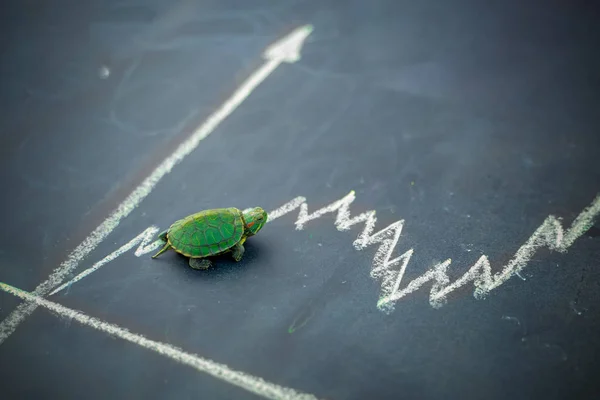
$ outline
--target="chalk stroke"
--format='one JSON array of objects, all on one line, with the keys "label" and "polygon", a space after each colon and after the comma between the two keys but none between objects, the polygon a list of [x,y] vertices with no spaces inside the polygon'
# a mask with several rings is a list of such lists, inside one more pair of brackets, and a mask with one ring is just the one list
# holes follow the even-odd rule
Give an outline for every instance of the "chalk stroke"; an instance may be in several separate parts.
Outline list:
[{"label": "chalk stroke", "polygon": [[[450,285],[447,269],[451,261],[449,260],[439,264],[423,275],[410,282],[405,289],[390,294],[379,302],[391,302],[396,301],[418,289],[427,282],[433,281],[433,285],[430,292],[430,303],[432,307],[441,307],[447,300],[448,294],[469,282],[473,282],[475,288],[474,297],[481,300],[491,291],[499,287],[514,275],[523,270],[539,248],[546,248],[563,253],[591,226],[600,213],[600,196],[594,200],[590,206],[583,210],[573,222],[570,228],[565,232],[558,218],[549,215],[533,234],[518,250],[506,266],[499,272],[492,276],[490,261],[486,255],[482,255],[474,265],[460,278]],[[403,278],[400,274],[398,279]]]},{"label": "chalk stroke", "polygon": [[189,366],[199,371],[255,394],[268,399],[311,400],[316,399],[314,395],[302,393],[290,388],[280,386],[266,381],[261,378],[231,369],[227,366],[182,350],[169,344],[152,340],[123,328],[87,315],[79,311],[71,309],[8,285],[0,282],[0,289],[26,301],[43,307],[60,316],[76,321],[81,324],[98,330],[153,351],[175,361]]},{"label": "chalk stroke", "polygon": [[158,249],[163,244],[159,241],[156,241],[156,235],[159,231],[159,227],[151,226],[145,230],[129,242],[124,245],[101,260],[97,262],[91,267],[82,272],[69,281],[61,285],[50,293],[49,296],[51,296],[70,286],[94,272],[106,264],[115,259],[139,244],[139,246],[134,253],[138,257]]},{"label": "chalk stroke", "polygon": [[[266,49],[263,56],[267,61],[248,77],[246,81],[199,127],[138,186],[82,243],[77,246],[60,266],[54,270],[47,280],[39,284],[32,293],[38,296],[43,296],[62,283],[65,278],[78,267],[79,263],[89,255],[119,224],[121,220],[129,215],[150,193],[163,177],[167,174],[188,155],[196,149],[200,142],[214,131],[219,125],[224,120],[282,63],[293,63],[300,60],[300,51],[304,42],[312,31],[313,26],[307,25],[295,30],[285,37],[274,43]],[[16,329],[21,322],[37,308],[37,303],[25,302],[18,306],[0,325],[0,345],[4,342]]]},{"label": "chalk stroke", "polygon": [[600,196],[596,197],[589,207],[583,210],[573,222],[568,230],[564,230],[559,219],[550,215],[526,242],[518,250],[512,260],[493,276],[488,256],[484,255],[460,278],[451,283],[447,271],[451,263],[450,258],[434,266],[423,275],[413,280],[404,288],[400,289],[403,276],[414,251],[410,249],[395,258],[392,257],[402,231],[404,220],[399,220],[375,233],[376,213],[373,209],[351,217],[349,207],[355,199],[355,192],[351,191],[347,196],[309,214],[305,197],[298,197],[272,212],[268,217],[272,220],[300,208],[295,225],[299,231],[309,222],[329,213],[337,212],[334,224],[338,230],[344,231],[359,223],[364,223],[364,228],[352,245],[358,250],[362,250],[371,245],[378,244],[371,268],[371,277],[381,279],[381,295],[376,307],[387,313],[393,311],[395,302],[420,288],[427,283],[432,282],[429,300],[432,307],[437,308],[445,304],[450,293],[470,282],[475,285],[474,298],[481,299],[519,272],[524,268],[538,249],[544,247],[564,253],[574,242],[590,228],[600,213]]},{"label": "chalk stroke", "polygon": [[413,253],[412,249],[391,260],[391,256],[400,237],[404,220],[396,221],[380,231],[373,233],[376,222],[376,211],[372,210],[363,213],[351,218],[349,206],[355,199],[355,192],[351,191],[348,195],[337,201],[310,214],[308,212],[308,206],[304,197],[298,197],[273,212],[274,216],[278,218],[300,207],[300,210],[295,224],[297,230],[302,230],[305,224],[328,213],[338,212],[334,223],[338,230],[343,231],[349,230],[353,225],[364,223],[363,230],[353,244],[357,250],[361,250],[371,245],[379,244],[374,257],[370,277],[382,279],[382,298],[397,291],[400,283],[394,268],[400,266],[401,272],[405,269]]}]

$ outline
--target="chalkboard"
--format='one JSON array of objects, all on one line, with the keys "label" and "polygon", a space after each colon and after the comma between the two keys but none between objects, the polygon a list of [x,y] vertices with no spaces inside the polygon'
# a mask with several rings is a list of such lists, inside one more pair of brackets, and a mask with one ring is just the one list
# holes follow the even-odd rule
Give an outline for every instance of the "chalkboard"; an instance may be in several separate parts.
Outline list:
[{"label": "chalkboard", "polygon": [[[590,399],[599,397],[599,340],[600,176],[598,13],[587,3],[548,2],[537,5],[514,1],[324,1],[132,1],[78,2],[61,0],[52,2],[13,1],[2,12],[1,169],[3,222],[0,271],[0,366],[2,399],[259,399]],[[259,233],[246,241],[244,257],[238,263],[229,255],[216,257],[208,271],[190,269],[187,258],[172,251],[151,259],[160,246],[156,236],[176,220],[202,210],[225,207],[244,209],[257,205],[269,212],[269,221]]]}]

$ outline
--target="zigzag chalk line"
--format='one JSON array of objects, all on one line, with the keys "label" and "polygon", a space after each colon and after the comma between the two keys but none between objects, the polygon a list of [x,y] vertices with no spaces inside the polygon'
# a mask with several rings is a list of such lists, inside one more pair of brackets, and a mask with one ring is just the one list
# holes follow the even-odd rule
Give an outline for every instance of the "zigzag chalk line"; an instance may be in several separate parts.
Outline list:
[{"label": "zigzag chalk line", "polygon": [[429,300],[432,307],[437,308],[445,304],[448,295],[469,282],[473,282],[475,287],[474,294],[475,298],[480,299],[501,285],[524,268],[538,249],[544,247],[553,250],[564,252],[582,235],[591,227],[600,214],[600,196],[596,197],[592,203],[578,215],[569,229],[565,231],[558,218],[549,215],[528,240],[518,250],[512,260],[497,273],[493,275],[487,255],[482,255],[477,261],[462,277],[451,283],[447,271],[451,263],[451,258],[436,265],[419,277],[415,278],[405,288],[400,289],[401,282],[414,250],[410,249],[393,259],[391,258],[401,236],[404,220],[399,220],[373,234],[377,218],[374,210],[364,212],[354,217],[350,216],[350,205],[355,199],[355,192],[351,191],[348,195],[332,203],[309,214],[306,198],[298,197],[269,213],[269,222],[300,208],[295,225],[298,230],[304,229],[305,224],[326,214],[336,212],[335,226],[339,231],[344,231],[359,223],[364,223],[364,228],[352,245],[358,250],[362,250],[371,245],[379,244],[373,259],[371,277],[381,279],[381,293],[377,306],[381,311],[392,312],[395,302],[420,288],[428,282],[432,282]]}]

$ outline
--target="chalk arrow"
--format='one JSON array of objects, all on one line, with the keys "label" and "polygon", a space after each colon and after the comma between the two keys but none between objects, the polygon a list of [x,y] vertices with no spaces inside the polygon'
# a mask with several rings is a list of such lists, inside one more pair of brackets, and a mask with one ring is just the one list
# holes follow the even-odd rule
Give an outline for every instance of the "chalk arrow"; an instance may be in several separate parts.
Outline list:
[{"label": "chalk arrow", "polygon": [[[121,220],[127,217],[150,193],[162,178],[167,174],[188,155],[195,150],[200,142],[214,131],[220,124],[225,119],[283,62],[292,63],[297,62],[300,58],[300,51],[304,42],[313,29],[312,25],[306,25],[298,28],[266,49],[263,55],[266,61],[244,81],[226,101],[219,107],[182,143],[178,146],[174,152],[161,162],[149,176],[137,187],[130,194],[82,243],[77,246],[60,266],[54,270],[48,279],[37,286],[32,293],[37,296],[45,296],[55,288],[61,285],[64,281],[95,248],[119,225]],[[18,306],[9,316],[0,323],[0,344],[13,333],[20,323],[37,308],[37,303],[28,301]]]},{"label": "chalk arrow", "polygon": [[264,59],[277,60],[281,62],[294,63],[301,59],[300,52],[304,42],[313,30],[312,25],[306,25],[293,31],[285,37],[274,43],[266,49],[263,55]]}]

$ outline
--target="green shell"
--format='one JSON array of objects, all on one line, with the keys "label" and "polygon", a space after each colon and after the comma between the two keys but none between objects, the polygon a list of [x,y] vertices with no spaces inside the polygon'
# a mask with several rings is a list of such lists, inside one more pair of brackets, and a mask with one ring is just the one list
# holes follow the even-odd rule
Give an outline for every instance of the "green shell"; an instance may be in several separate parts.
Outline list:
[{"label": "green shell", "polygon": [[167,235],[167,239],[170,245],[175,251],[188,257],[199,258],[220,254],[227,251],[236,244],[242,240],[244,231],[244,224],[241,211],[236,208],[220,208],[222,209],[205,210],[189,216],[173,223],[169,229]]}]

